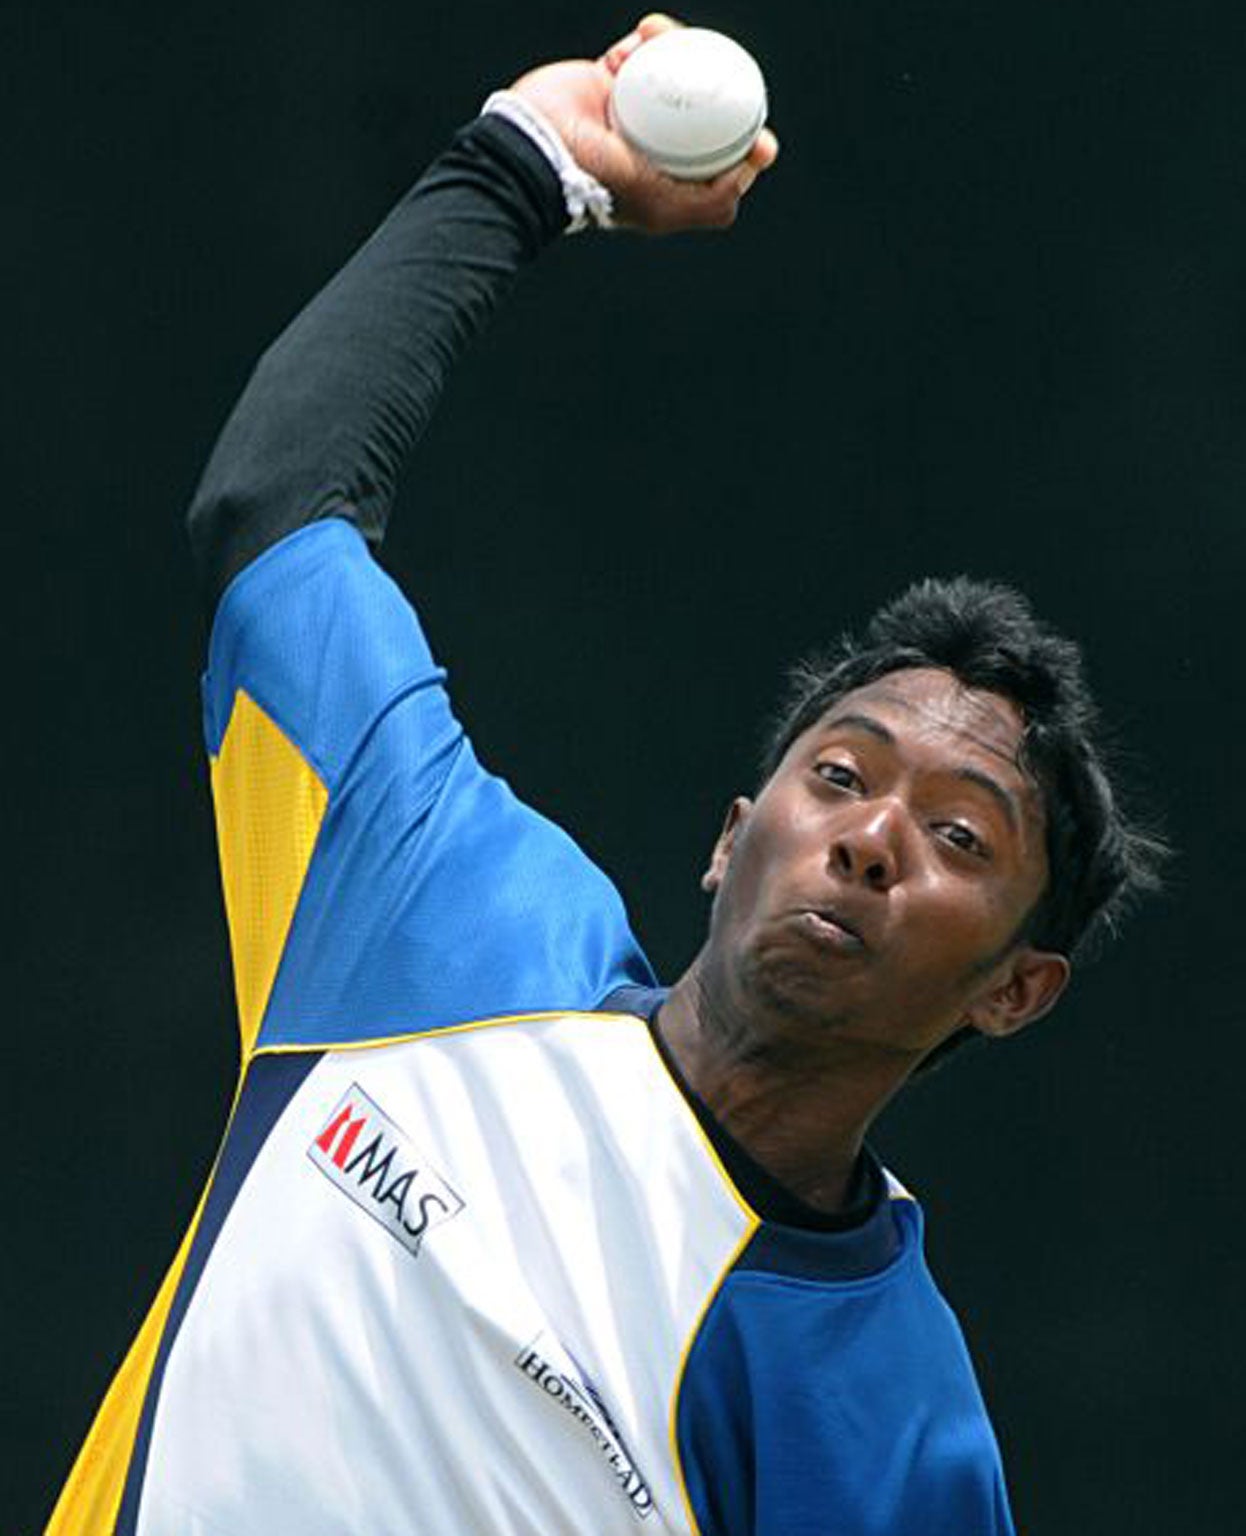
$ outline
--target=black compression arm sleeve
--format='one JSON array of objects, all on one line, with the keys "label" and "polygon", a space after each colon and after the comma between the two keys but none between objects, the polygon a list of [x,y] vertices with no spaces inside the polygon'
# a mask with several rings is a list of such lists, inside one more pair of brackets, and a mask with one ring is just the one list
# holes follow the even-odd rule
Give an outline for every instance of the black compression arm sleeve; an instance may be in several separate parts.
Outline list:
[{"label": "black compression arm sleeve", "polygon": [[284,534],[327,515],[341,515],[355,522],[374,547],[383,537],[401,463],[431,417],[449,366],[486,320],[522,265],[565,227],[566,215],[560,182],[540,152],[513,124],[488,115],[464,128],[369,240],[264,353],[216,444],[187,517],[193,547],[212,605],[235,573]]}]

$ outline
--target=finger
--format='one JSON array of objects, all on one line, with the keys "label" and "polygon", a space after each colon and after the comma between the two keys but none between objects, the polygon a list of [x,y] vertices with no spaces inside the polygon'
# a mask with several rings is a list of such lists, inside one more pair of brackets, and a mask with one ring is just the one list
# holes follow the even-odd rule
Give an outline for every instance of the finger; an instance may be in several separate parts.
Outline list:
[{"label": "finger", "polygon": [[610,46],[600,58],[612,74],[616,74],[626,60],[645,42],[683,24],[663,13],[650,13],[641,19],[633,30]]},{"label": "finger", "polygon": [[641,44],[644,40],[641,36],[639,30],[634,30],[611,45],[601,57],[601,61],[612,74],[616,74],[624,62]]},{"label": "finger", "polygon": [[766,136],[765,143],[761,138],[743,161],[728,169],[703,184],[707,207],[737,202],[746,195],[760,174],[773,164],[778,152],[777,138],[763,129]]},{"label": "finger", "polygon": [[685,216],[690,224],[708,228],[726,228],[734,221],[739,203],[758,172],[746,163],[726,170],[707,182],[697,183],[680,182],[680,199]]},{"label": "finger", "polygon": [[774,158],[769,146],[764,146],[760,161],[752,155],[705,181],[696,182],[674,179],[657,170],[656,174],[667,193],[667,201],[676,201],[691,222],[717,227],[732,222],[737,203],[747,194],[758,176]]},{"label": "finger", "polygon": [[684,24],[666,13],[650,13],[641,19],[637,26],[636,30],[643,41],[647,41],[663,33],[680,27]]},{"label": "finger", "polygon": [[758,171],[764,171],[773,165],[779,154],[779,142],[776,135],[767,127],[764,127],[746,158],[746,163],[754,167]]}]

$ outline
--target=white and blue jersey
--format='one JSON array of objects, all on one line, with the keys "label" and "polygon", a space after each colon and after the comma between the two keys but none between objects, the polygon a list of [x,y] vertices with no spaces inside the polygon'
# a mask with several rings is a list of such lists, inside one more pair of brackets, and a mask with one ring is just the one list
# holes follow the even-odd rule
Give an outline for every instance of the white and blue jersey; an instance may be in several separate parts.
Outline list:
[{"label": "white and blue jersey", "polygon": [[243,1072],[228,1128],[192,1227],[84,1446],[51,1520],[50,1536],[818,1536],[1007,1536],[1011,1529],[998,1453],[959,1328],[925,1268],[918,1205],[869,1159],[855,1220],[802,1223],[674,1075],[648,1022],[660,997],[615,888],[566,834],[524,805],[475,758],[410,605],[377,565],[359,529],[378,536],[397,453],[416,432],[445,365],[516,264],[558,230],[558,183],[506,124],[471,128],[262,364],[216,453],[199,500],[213,512],[204,561],[221,597],[204,685],[204,715],[237,994]]}]

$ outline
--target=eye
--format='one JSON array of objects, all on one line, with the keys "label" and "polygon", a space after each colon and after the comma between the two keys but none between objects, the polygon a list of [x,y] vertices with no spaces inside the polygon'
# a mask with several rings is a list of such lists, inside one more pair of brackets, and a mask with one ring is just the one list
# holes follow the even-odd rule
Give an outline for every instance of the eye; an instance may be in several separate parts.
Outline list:
[{"label": "eye", "polygon": [[980,858],[986,859],[990,858],[990,850],[981,837],[967,824],[960,822],[941,823],[937,829],[947,842],[959,850],[972,854]]},{"label": "eye", "polygon": [[814,765],[814,772],[826,782],[838,788],[851,789],[863,787],[862,781],[857,772],[845,763],[832,761],[820,761]]}]

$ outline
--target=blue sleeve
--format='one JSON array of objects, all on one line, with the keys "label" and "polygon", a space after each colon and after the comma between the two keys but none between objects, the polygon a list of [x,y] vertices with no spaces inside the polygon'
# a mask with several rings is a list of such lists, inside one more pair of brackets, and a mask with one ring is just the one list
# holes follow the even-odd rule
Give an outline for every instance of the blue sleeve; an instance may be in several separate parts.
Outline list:
[{"label": "blue sleeve", "polygon": [[746,1256],[727,1277],[688,1356],[675,1420],[681,1467],[701,1536],[969,1536],[1014,1536],[999,1453],[959,1327],[933,1284],[919,1250],[920,1222],[913,1210],[902,1216],[910,1225],[905,1249],[888,1270],[847,1283],[747,1267]]},{"label": "blue sleeve", "polygon": [[498,1015],[591,1008],[619,984],[652,982],[615,888],[566,834],[517,800],[505,783],[482,768],[451,710],[444,683],[411,606],[373,559],[357,529],[332,517],[291,534],[241,571],[222,598],[213,631],[203,704],[245,1046],[332,1045],[382,1039]]}]

